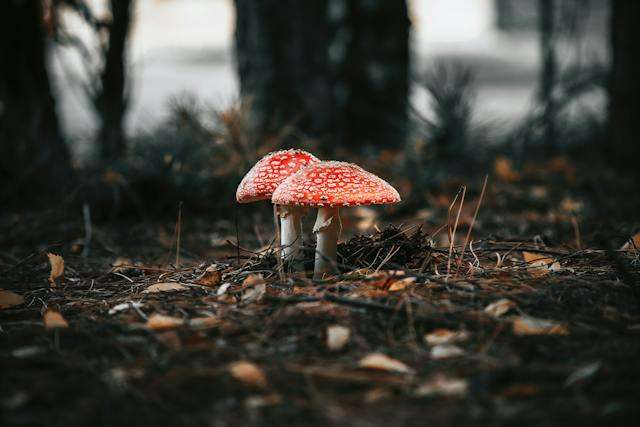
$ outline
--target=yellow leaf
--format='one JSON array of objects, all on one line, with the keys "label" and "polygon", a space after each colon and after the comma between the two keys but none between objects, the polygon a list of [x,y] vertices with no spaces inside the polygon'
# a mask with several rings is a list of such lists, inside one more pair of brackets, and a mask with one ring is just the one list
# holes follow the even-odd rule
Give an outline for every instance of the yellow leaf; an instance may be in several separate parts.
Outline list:
[{"label": "yellow leaf", "polygon": [[141,292],[144,294],[150,293],[169,292],[180,291],[188,289],[188,288],[179,283],[169,282],[164,283],[158,283],[151,285]]},{"label": "yellow leaf", "polygon": [[326,336],[327,335],[326,341],[327,347],[330,351],[338,351],[344,348],[344,347],[348,342],[350,338],[350,329],[346,327],[338,325],[332,325],[327,328]]},{"label": "yellow leaf", "polygon": [[221,281],[222,277],[222,273],[220,269],[215,265],[210,265],[204,272],[195,282],[200,285],[210,287],[214,287],[218,285]]},{"label": "yellow leaf", "polygon": [[256,388],[264,389],[267,385],[267,378],[263,371],[260,367],[253,363],[245,361],[238,361],[230,364],[228,368],[231,376],[242,383],[246,386]]},{"label": "yellow leaf", "polygon": [[522,316],[523,317],[518,317],[513,320],[513,331],[515,335],[527,336],[528,335],[568,335],[569,331],[566,325],[555,322],[550,320],[533,318],[534,317]]},{"label": "yellow leaf", "polygon": [[48,258],[50,263],[50,270],[51,268],[50,275],[48,281],[51,287],[56,287],[56,279],[62,277],[64,273],[64,260],[61,256],[51,253],[47,253]]},{"label": "yellow leaf", "polygon": [[536,277],[540,277],[550,273],[549,267],[555,263],[553,259],[537,253],[529,252],[524,252],[522,253],[524,261],[527,265],[527,270],[531,276]]},{"label": "yellow leaf", "polygon": [[496,301],[492,303],[485,307],[484,312],[494,317],[500,317],[516,307],[515,302],[505,298]]},{"label": "yellow leaf", "polygon": [[511,160],[502,156],[500,156],[494,160],[494,172],[498,179],[507,182],[514,182],[519,180],[520,176],[513,168]]},{"label": "yellow leaf", "polygon": [[0,290],[0,309],[8,308],[19,305],[24,303],[24,299],[22,296],[10,291],[6,290]]},{"label": "yellow leaf", "polygon": [[380,353],[373,353],[366,356],[359,361],[359,366],[362,368],[368,369],[402,373],[410,373],[413,371],[407,365],[400,361],[389,357]]},{"label": "yellow leaf", "polygon": [[60,313],[54,310],[48,309],[44,314],[43,318],[45,329],[49,330],[56,329],[66,328],[69,326],[68,323]]},{"label": "yellow leaf", "polygon": [[183,319],[175,317],[159,314],[152,314],[148,319],[145,326],[149,329],[154,330],[162,330],[175,328],[183,325],[184,323]]}]

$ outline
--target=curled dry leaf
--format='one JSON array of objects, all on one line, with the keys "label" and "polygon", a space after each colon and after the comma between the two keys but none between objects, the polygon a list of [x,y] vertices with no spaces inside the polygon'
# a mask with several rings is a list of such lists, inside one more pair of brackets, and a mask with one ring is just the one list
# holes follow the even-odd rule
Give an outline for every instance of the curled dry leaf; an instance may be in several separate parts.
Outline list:
[{"label": "curled dry leaf", "polygon": [[492,316],[497,318],[502,316],[517,306],[515,302],[505,298],[496,301],[490,304],[485,307],[484,312]]},{"label": "curled dry leaf", "polygon": [[44,313],[43,318],[44,325],[45,329],[49,330],[56,329],[68,328],[69,324],[61,314],[57,311],[50,309]]},{"label": "curled dry leaf", "polygon": [[439,328],[432,331],[424,336],[425,341],[429,344],[433,346],[443,344],[449,344],[466,341],[469,337],[468,332],[464,331],[454,331],[447,329],[443,328]]},{"label": "curled dry leaf", "polygon": [[327,327],[326,338],[326,342],[327,348],[331,351],[338,351],[344,348],[344,347],[348,342],[350,338],[350,329],[346,327],[338,325],[332,325]]},{"label": "curled dry leaf", "polygon": [[158,313],[150,315],[145,325],[147,329],[156,330],[163,330],[170,329],[182,326],[184,324],[184,320],[180,318],[159,314]]},{"label": "curled dry leaf", "polygon": [[427,380],[427,381],[416,388],[415,394],[422,397],[437,396],[454,396],[458,397],[463,396],[467,393],[469,384],[467,380],[459,378],[453,378],[440,374],[439,374]]},{"label": "curled dry leaf", "polygon": [[431,358],[438,360],[462,356],[464,355],[464,350],[456,345],[450,344],[440,344],[432,347],[430,352]]},{"label": "curled dry leaf", "polygon": [[620,249],[620,250],[629,251],[640,250],[640,231],[633,236],[625,242],[625,243]]},{"label": "curled dry leaf", "polygon": [[165,283],[158,283],[151,285],[141,292],[144,294],[152,293],[167,292],[171,292],[180,291],[189,289],[180,283],[167,282]]},{"label": "curled dry leaf", "polygon": [[196,281],[195,283],[204,286],[210,287],[214,287],[218,285],[221,281],[222,277],[222,272],[218,266],[214,264],[208,267],[203,273]]},{"label": "curled dry leaf", "polygon": [[527,316],[513,318],[513,334],[523,336],[532,335],[568,335],[569,333],[568,327],[564,324],[558,323],[550,320],[534,318]]},{"label": "curled dry leaf", "polygon": [[[554,263],[553,259],[537,253],[529,252],[525,252],[522,253],[524,261],[527,265],[527,270],[531,276],[536,277],[542,277],[550,272],[550,268]],[[554,267],[557,271],[558,266]]]},{"label": "curled dry leaf", "polygon": [[232,377],[249,387],[264,389],[267,385],[267,379],[262,369],[257,365],[253,363],[245,361],[232,362],[228,367],[229,371]]},{"label": "curled dry leaf", "polygon": [[51,287],[56,287],[56,279],[61,278],[64,273],[64,261],[63,257],[52,253],[46,253],[50,264],[50,275],[48,281]]},{"label": "curled dry leaf", "polygon": [[402,373],[411,373],[412,369],[402,362],[396,359],[391,358],[381,353],[373,353],[366,356],[359,361],[358,365],[362,368],[368,369]]},{"label": "curled dry leaf", "polygon": [[6,290],[0,290],[0,309],[8,308],[19,305],[24,303],[24,298],[20,295],[10,291]]}]

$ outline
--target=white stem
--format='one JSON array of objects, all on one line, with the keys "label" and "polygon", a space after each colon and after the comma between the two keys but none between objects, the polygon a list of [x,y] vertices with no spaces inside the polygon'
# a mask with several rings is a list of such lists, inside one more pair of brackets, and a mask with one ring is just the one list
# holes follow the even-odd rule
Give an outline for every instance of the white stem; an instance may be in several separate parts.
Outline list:
[{"label": "white stem", "polygon": [[286,260],[292,260],[296,259],[302,247],[302,234],[301,219],[304,213],[304,209],[296,206],[288,205],[280,205],[278,208],[280,218],[281,230],[281,237],[282,257]]},{"label": "white stem", "polygon": [[313,230],[317,237],[317,244],[315,257],[314,274],[314,279],[320,279],[326,274],[335,273],[336,253],[340,222],[339,213],[339,208],[335,207],[321,207],[318,211],[318,215]]}]

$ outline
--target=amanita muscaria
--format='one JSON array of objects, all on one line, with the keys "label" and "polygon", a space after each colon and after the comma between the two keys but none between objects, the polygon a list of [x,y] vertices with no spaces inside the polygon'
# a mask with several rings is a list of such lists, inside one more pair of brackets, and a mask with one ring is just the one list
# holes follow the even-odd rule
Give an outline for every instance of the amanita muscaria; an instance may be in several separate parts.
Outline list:
[{"label": "amanita muscaria", "polygon": [[[263,200],[270,200],[275,189],[288,177],[301,169],[319,161],[315,156],[302,150],[292,149],[273,152],[266,155],[252,167],[239,184],[236,194],[236,200],[240,203],[246,203]],[[305,211],[303,207],[278,203],[278,214],[280,218],[282,255],[286,259],[294,259],[301,246],[302,234],[301,219]]]},{"label": "amanita muscaria", "polygon": [[317,237],[317,242],[314,271],[314,278],[320,278],[325,274],[333,272],[336,259],[337,242],[340,230],[339,208],[349,206],[387,204],[397,203],[401,200],[400,195],[389,183],[356,165],[344,162],[332,161],[326,161],[313,164],[295,173],[282,182],[273,193],[272,200],[276,204],[318,208],[318,215],[313,230]]}]

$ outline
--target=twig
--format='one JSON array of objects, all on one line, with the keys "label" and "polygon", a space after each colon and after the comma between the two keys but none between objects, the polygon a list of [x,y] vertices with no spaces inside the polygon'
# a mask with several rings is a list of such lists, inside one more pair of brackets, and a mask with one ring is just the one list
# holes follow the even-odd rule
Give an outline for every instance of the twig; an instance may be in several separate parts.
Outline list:
[{"label": "twig", "polygon": [[183,202],[181,200],[179,203],[178,212],[178,216],[176,226],[176,257],[175,266],[179,268],[180,260],[180,254],[181,232],[181,224],[182,210],[182,206]]},{"label": "twig", "polygon": [[485,192],[488,179],[488,175],[485,175],[483,184],[481,192],[474,214],[473,218],[467,233],[465,239],[462,249],[462,251],[457,264],[456,272],[453,279],[457,278],[463,259],[467,245],[469,242],[470,237],[475,224],[478,213],[484,197]]}]

